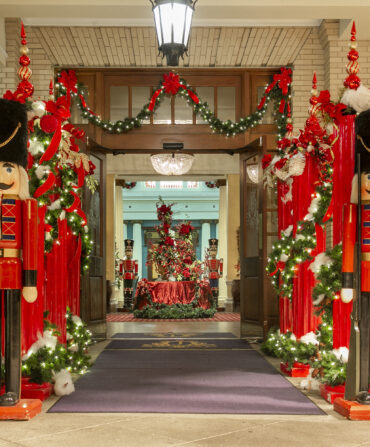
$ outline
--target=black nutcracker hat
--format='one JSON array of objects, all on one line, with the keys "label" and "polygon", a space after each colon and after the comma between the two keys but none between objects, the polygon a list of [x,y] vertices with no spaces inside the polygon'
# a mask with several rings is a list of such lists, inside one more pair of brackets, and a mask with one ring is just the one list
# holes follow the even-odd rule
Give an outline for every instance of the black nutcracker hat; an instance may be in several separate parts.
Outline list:
[{"label": "black nutcracker hat", "polygon": [[130,239],[126,239],[124,240],[125,248],[126,249],[131,249],[131,250],[133,249],[134,241],[135,240]]},{"label": "black nutcracker hat", "polygon": [[214,238],[210,238],[212,239],[209,239],[209,247],[215,249],[217,249],[218,245],[218,239]]},{"label": "black nutcracker hat", "polygon": [[0,161],[5,162],[12,162],[25,168],[27,167],[28,155],[27,147],[28,135],[28,122],[26,109],[25,105],[15,101],[0,98]]},{"label": "black nutcracker hat", "polygon": [[356,117],[355,122],[355,130],[356,136],[355,149],[355,153],[361,153],[361,170],[362,172],[366,171],[370,172],[370,109],[361,113]]}]

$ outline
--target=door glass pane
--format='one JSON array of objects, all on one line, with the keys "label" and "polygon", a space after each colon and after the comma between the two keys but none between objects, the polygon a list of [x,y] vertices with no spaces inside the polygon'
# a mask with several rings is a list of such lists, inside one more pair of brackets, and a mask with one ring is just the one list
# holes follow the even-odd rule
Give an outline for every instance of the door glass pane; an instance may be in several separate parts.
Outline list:
[{"label": "door glass pane", "polygon": [[[71,123],[76,124],[88,124],[88,120],[87,119],[82,117],[81,113],[81,109],[77,106],[77,101],[75,98],[72,102],[71,111],[71,117],[70,119]],[[81,88],[82,92],[83,95],[86,101],[87,105],[89,105],[88,96],[88,91],[86,86]]]},{"label": "door glass pane", "polygon": [[192,124],[193,122],[193,109],[184,98],[179,96],[180,97],[174,97],[175,105],[175,124]]},{"label": "door glass pane", "polygon": [[259,253],[259,238],[260,228],[259,209],[258,184],[251,180],[248,174],[248,166],[255,165],[258,160],[257,156],[247,160],[245,164],[245,177],[246,181],[245,190],[246,195],[245,212],[245,231],[246,229],[245,240],[246,245],[245,248],[247,257],[256,257]]},{"label": "door glass pane", "polygon": [[217,101],[217,112],[218,118],[224,121],[228,120],[235,121],[235,87],[218,87],[217,92],[218,92]]},{"label": "door glass pane", "polygon": [[[148,103],[150,98],[150,87],[132,87],[132,116],[135,117],[141,110],[143,105]],[[141,121],[144,124],[150,124],[150,120],[149,119]]]},{"label": "door glass pane", "polygon": [[111,86],[110,91],[110,120],[112,121],[123,120],[127,117],[129,113],[128,104],[128,86]]},{"label": "door glass pane", "polygon": [[95,155],[90,154],[90,158],[96,167],[94,174],[94,178],[99,182],[95,191],[94,194],[91,194],[91,199],[90,206],[88,214],[88,223],[91,234],[91,237],[94,242],[92,250],[92,255],[97,256],[101,256],[101,247],[100,243],[101,239],[101,223],[100,200],[101,164],[101,160],[94,156]]},{"label": "door glass pane", "polygon": [[278,208],[277,195],[277,188],[275,187],[272,188],[268,187],[265,189],[266,193],[266,205],[267,209],[271,210],[272,209],[276,209]]},{"label": "door glass pane", "polygon": [[[209,109],[213,112],[214,112],[214,87],[197,87],[196,89],[196,93],[203,102],[207,102],[208,104]],[[196,123],[199,124],[205,124],[206,122],[202,119],[201,115],[197,115],[196,119]]]},{"label": "door glass pane", "polygon": [[[267,109],[262,121],[262,124],[274,124],[273,107],[273,101],[270,101],[267,107]],[[260,102],[261,99],[264,95],[265,91],[265,87],[264,86],[260,86],[258,87],[257,88],[257,103],[255,106],[257,107]]]},{"label": "door glass pane", "polygon": [[276,211],[272,211],[270,212],[266,212],[267,224],[267,232],[270,233],[277,233],[278,229],[278,212]]},{"label": "door glass pane", "polygon": [[153,123],[156,124],[171,124],[171,97],[167,95],[166,94],[159,104],[156,110],[155,111],[153,118]]}]

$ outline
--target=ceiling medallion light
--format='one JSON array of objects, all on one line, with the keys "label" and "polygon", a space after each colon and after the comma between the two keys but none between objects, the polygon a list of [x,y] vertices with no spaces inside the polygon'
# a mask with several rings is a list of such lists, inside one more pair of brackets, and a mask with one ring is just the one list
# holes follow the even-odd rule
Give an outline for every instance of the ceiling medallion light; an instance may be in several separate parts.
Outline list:
[{"label": "ceiling medallion light", "polygon": [[178,153],[174,154],[156,154],[151,156],[151,162],[153,167],[158,174],[169,176],[186,174],[190,169],[192,165],[194,160],[194,156],[189,154]]},{"label": "ceiling medallion light", "polygon": [[197,0],[151,0],[157,36],[159,51],[163,53],[163,57],[166,56],[168,66],[178,66],[180,56],[183,57],[183,54],[187,51],[193,12],[194,12],[194,6]]}]

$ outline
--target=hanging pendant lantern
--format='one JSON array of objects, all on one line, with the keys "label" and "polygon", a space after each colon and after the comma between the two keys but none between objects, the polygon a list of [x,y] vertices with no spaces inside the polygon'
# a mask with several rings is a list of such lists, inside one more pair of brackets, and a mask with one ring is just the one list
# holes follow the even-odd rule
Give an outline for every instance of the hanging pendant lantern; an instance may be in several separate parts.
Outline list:
[{"label": "hanging pendant lantern", "polygon": [[159,50],[167,60],[167,65],[172,66],[178,66],[180,56],[183,57],[183,54],[187,51],[193,12],[194,12],[194,6],[197,0],[150,0],[153,6],[153,10]]}]

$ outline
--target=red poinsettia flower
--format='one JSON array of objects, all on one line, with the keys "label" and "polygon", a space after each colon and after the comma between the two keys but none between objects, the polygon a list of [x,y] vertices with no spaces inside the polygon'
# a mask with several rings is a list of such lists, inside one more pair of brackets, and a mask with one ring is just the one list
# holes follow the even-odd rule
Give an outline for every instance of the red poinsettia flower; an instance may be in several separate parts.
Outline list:
[{"label": "red poinsettia flower", "polygon": [[165,234],[168,234],[169,230],[170,226],[171,227],[168,223],[164,223],[163,226],[163,230]]},{"label": "red poinsettia flower", "polygon": [[291,141],[287,138],[281,138],[277,143],[278,149],[279,147],[282,151],[283,150],[291,145]]},{"label": "red poinsettia flower", "polygon": [[191,263],[192,265],[192,260],[190,256],[186,256],[188,257],[185,257],[183,262],[186,264],[190,265]]},{"label": "red poinsettia flower", "polygon": [[95,174],[94,173],[94,172],[96,168],[95,164],[90,160],[89,161],[89,166],[90,170],[89,171],[89,175]]},{"label": "red poinsettia flower", "polygon": [[280,160],[275,163],[275,164],[276,169],[280,169],[279,170],[283,168],[287,161],[288,161],[287,158],[281,158]]},{"label": "red poinsettia flower", "polygon": [[195,228],[189,223],[187,224],[181,224],[181,226],[179,230],[179,234],[182,235],[187,235]]},{"label": "red poinsettia flower", "polygon": [[183,270],[182,275],[186,278],[190,278],[190,270],[187,268]]},{"label": "red poinsettia flower", "polygon": [[70,104],[68,100],[67,100],[65,96],[60,96],[55,102],[53,101],[48,101],[46,104],[46,110],[53,115],[58,119],[61,121],[63,121],[67,120],[70,116]]},{"label": "red poinsettia flower", "polygon": [[159,209],[158,207],[158,212],[160,212],[162,214],[166,214],[171,212],[171,207],[167,206],[164,203]]},{"label": "red poinsettia flower", "polygon": [[324,90],[322,91],[321,91],[318,98],[318,102],[323,104],[331,102],[330,101],[330,92],[328,90]]},{"label": "red poinsettia flower", "polygon": [[262,168],[265,169],[270,165],[272,159],[272,155],[269,153],[267,153],[267,155],[266,153],[262,159]]},{"label": "red poinsettia flower", "polygon": [[165,239],[165,241],[164,241],[166,245],[173,246],[174,246],[174,239],[170,238],[172,237],[167,236]]}]

